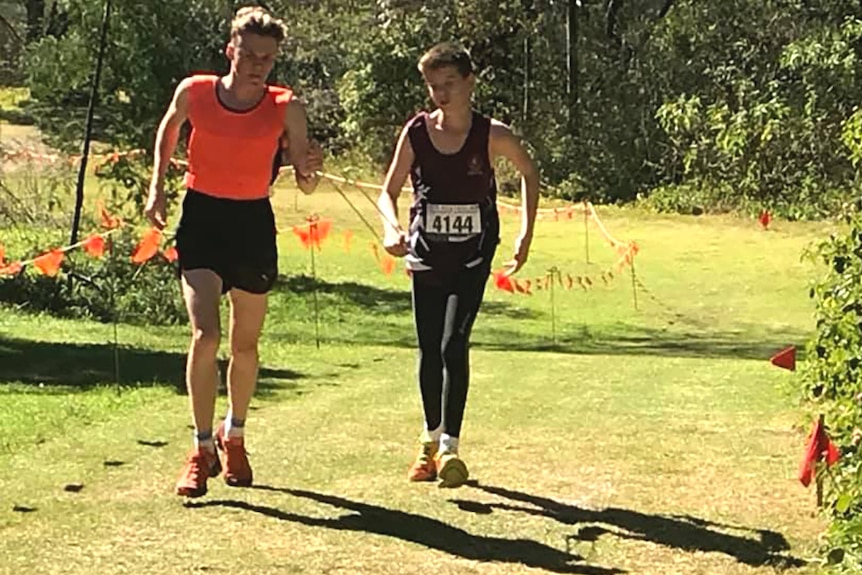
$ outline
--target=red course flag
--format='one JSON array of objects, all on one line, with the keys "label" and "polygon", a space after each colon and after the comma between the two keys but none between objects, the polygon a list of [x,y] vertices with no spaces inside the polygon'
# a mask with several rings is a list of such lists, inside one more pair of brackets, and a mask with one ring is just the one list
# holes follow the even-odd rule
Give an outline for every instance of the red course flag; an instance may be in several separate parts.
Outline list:
[{"label": "red course flag", "polygon": [[817,419],[809,435],[808,442],[804,456],[800,466],[798,478],[805,487],[808,487],[815,476],[815,464],[820,461],[825,459],[827,466],[835,464],[840,459],[840,453],[827,434],[821,419]]},{"label": "red course flag", "polygon": [[503,272],[499,271],[494,272],[494,281],[497,288],[511,293],[515,293],[515,288],[510,278]]},{"label": "red course flag", "polygon": [[795,346],[790,346],[772,356],[770,361],[774,365],[791,371],[795,371],[796,363],[796,350]]},{"label": "red course flag", "polygon": [[769,211],[765,210],[761,212],[761,213],[758,219],[759,222],[764,229],[768,229],[769,225],[772,220],[772,217]]}]

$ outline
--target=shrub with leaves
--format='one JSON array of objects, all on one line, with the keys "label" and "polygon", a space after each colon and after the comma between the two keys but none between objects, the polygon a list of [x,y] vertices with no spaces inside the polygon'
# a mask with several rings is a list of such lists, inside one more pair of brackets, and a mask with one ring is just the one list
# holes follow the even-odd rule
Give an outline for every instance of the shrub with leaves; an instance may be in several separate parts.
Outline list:
[{"label": "shrub with leaves", "polygon": [[[140,232],[131,227],[124,227],[107,238],[105,253],[101,258],[95,258],[80,249],[67,253],[58,276],[52,277],[42,275],[33,269],[27,269],[12,277],[0,277],[0,301],[34,312],[45,312],[61,317],[84,318],[107,322],[114,321],[135,324],[164,325],[185,322],[187,315],[180,294],[175,264],[168,262],[164,256],[158,255],[142,265],[134,264],[130,257],[140,237]],[[31,254],[37,254],[45,249],[46,245],[34,245]]]},{"label": "shrub with leaves", "polygon": [[858,573],[862,566],[862,455],[859,450],[862,439],[862,303],[862,200],[854,206],[848,206],[844,217],[849,229],[832,235],[809,253],[809,257],[825,265],[825,273],[811,288],[810,294],[816,305],[816,333],[807,346],[808,360],[802,370],[805,395],[825,417],[830,436],[840,449],[841,457],[837,465],[829,469],[826,483],[826,507],[833,521],[829,531],[830,548],[827,561],[840,573]]}]

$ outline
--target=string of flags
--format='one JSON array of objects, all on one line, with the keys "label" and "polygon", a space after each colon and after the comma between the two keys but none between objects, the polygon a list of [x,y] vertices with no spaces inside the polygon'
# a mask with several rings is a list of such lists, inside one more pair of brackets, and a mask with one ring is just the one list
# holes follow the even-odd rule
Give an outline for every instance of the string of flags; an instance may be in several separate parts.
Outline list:
[{"label": "string of flags", "polygon": [[[610,247],[619,254],[616,263],[596,275],[571,274],[562,271],[531,279],[503,278],[499,273],[495,274],[495,286],[506,292],[531,295],[536,291],[550,289],[553,282],[568,290],[578,288],[587,290],[600,283],[608,285],[627,265],[631,265],[640,248],[633,242],[622,242],[610,234],[591,203],[584,202],[553,208],[539,208],[537,219],[573,220],[575,214],[582,215],[585,223],[592,222]],[[124,224],[120,219],[108,213],[100,202],[98,207],[100,224],[104,231],[92,234],[82,241],[65,247],[49,249],[32,259],[6,262],[4,250],[0,244],[0,277],[18,274],[30,265],[44,275],[53,276],[58,274],[66,253],[82,247],[91,257],[102,258],[106,250],[108,237]],[[333,232],[332,221],[310,214],[304,223],[291,226],[291,230],[304,249],[320,251]],[[160,253],[169,262],[175,262],[178,256],[175,246],[162,247],[166,239],[161,231],[152,228],[143,232],[131,256],[132,263],[143,264]],[[9,151],[3,150],[3,159],[75,164],[81,160],[80,156],[65,157],[57,154],[46,154],[25,150]],[[370,242],[371,254],[379,268],[385,275],[391,275],[397,267],[396,259],[381,250],[377,242]],[[144,154],[144,150],[132,150],[93,155],[92,166],[96,170],[107,163],[115,163],[124,157],[135,157]],[[353,186],[361,191],[365,189],[381,191],[382,185],[345,178],[334,174],[320,173],[323,177],[332,181]],[[350,253],[353,248],[354,231],[345,228],[341,233],[344,252]],[[521,214],[521,207],[497,200],[498,208],[501,214]],[[173,163],[182,166],[186,162],[176,158]],[[281,169],[293,169],[287,165]]]}]

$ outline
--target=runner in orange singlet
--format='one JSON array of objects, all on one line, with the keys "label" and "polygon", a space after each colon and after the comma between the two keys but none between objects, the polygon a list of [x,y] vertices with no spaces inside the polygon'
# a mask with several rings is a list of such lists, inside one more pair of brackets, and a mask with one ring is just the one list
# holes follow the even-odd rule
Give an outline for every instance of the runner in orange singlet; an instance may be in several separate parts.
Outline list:
[{"label": "runner in orange singlet", "polygon": [[[181,126],[187,121],[193,126],[188,146],[188,168],[184,178],[187,189],[176,237],[183,294],[191,321],[192,339],[187,360],[186,378],[195,429],[195,444],[176,484],[176,494],[195,498],[207,493],[207,478],[217,476],[224,466],[224,480],[231,486],[251,486],[253,478],[244,444],[244,423],[255,388],[258,368],[258,342],[266,313],[267,296],[278,274],[275,223],[269,196],[275,158],[282,153],[281,141],[284,137],[299,188],[310,194],[318,184],[315,173],[323,167],[319,147],[308,144],[306,110],[289,89],[266,84],[285,33],[284,25],[261,7],[240,8],[233,21],[226,55],[232,65],[228,76],[195,75],[182,80],[157,132],[153,175],[145,214],[159,230],[166,226],[165,173],[177,144]],[[218,383],[217,356],[221,335],[219,304],[223,293],[230,299],[230,360],[227,376],[230,408],[223,424],[213,434],[213,422]]]}]

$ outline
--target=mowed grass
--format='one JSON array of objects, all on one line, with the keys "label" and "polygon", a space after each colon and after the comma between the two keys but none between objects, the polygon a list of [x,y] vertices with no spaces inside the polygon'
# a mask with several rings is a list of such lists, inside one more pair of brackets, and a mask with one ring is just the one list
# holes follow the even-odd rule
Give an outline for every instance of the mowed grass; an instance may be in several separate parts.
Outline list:
[{"label": "mowed grass", "polygon": [[[190,440],[187,399],[182,392],[183,355],[188,336],[184,328],[119,325],[119,384],[115,384],[111,326],[39,316],[4,308],[0,324],[0,573],[542,573],[812,573],[811,557],[824,524],[815,514],[813,495],[794,480],[806,422],[792,395],[794,375],[769,365],[769,355],[788,344],[804,344],[812,323],[806,283],[817,270],[799,260],[803,248],[829,232],[829,224],[776,223],[766,232],[753,221],[720,217],[669,217],[599,206],[601,219],[616,238],[636,241],[637,310],[628,270],[605,285],[600,276],[617,258],[591,224],[587,264],[583,219],[538,221],[533,254],[521,277],[535,281],[551,269],[594,278],[592,290],[535,290],[532,296],[501,293],[491,284],[473,336],[472,381],[461,451],[476,482],[455,491],[405,482],[421,423],[408,278],[400,267],[391,276],[383,273],[371,247],[375,239],[336,190],[326,184],[313,196],[298,196],[284,182],[274,196],[279,222],[282,278],[272,298],[261,353],[260,391],[248,423],[248,442],[258,488],[238,491],[213,480],[210,495],[187,505],[171,491]],[[333,230],[313,262],[290,229],[312,212],[333,222]],[[518,219],[507,214],[496,268],[511,252]],[[347,198],[377,227],[369,200],[346,185]]]}]

